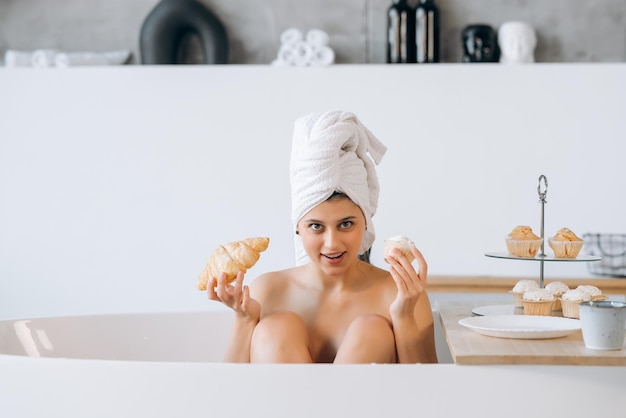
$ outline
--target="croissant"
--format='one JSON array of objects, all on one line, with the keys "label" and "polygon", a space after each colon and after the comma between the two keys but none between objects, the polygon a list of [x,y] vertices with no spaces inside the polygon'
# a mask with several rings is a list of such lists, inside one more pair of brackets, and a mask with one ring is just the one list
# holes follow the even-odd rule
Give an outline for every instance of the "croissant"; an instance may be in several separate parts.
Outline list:
[{"label": "croissant", "polygon": [[270,238],[266,237],[257,237],[255,238],[250,238],[240,241],[231,242],[224,245],[219,245],[210,256],[208,262],[198,278],[197,285],[198,290],[206,290],[208,281],[218,277],[221,272],[226,273],[226,279],[228,283],[234,281],[239,271],[245,272],[255,264],[260,257],[260,253],[268,248]]}]

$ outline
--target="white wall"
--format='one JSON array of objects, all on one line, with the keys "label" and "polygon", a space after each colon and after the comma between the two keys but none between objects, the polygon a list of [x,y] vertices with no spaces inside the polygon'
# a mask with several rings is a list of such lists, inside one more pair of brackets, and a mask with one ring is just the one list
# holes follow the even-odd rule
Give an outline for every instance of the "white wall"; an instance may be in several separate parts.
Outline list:
[{"label": "white wall", "polygon": [[[517,67],[493,65],[383,66],[338,66],[322,69],[273,68],[261,66],[82,68],[42,71],[25,69],[0,71],[0,298],[0,318],[93,313],[204,309],[216,307],[194,288],[196,278],[213,248],[223,242],[261,234],[272,237],[270,247],[250,273],[248,280],[263,271],[291,266],[293,259],[288,164],[293,119],[311,111],[341,109],[353,111],[390,148],[378,170],[382,189],[379,211],[374,220],[378,236],[372,262],[380,264],[383,238],[400,233],[413,237],[428,259],[431,275],[537,276],[539,263],[490,259],[483,253],[504,250],[503,236],[518,223],[539,228],[540,210],[536,189],[538,175],[546,174],[549,184],[546,212],[546,235],[565,225],[577,232],[626,232],[623,161],[625,153],[626,66],[621,64],[539,64]],[[585,264],[551,263],[545,266],[548,277],[588,277]]]}]

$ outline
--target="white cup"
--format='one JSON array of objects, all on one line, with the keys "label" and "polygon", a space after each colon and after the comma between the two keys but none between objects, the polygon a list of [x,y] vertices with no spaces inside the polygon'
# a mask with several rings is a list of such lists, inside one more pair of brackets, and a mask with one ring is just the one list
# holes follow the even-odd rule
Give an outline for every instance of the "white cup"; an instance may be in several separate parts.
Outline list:
[{"label": "white cup", "polygon": [[590,301],[580,303],[579,308],[581,327],[584,343],[587,348],[597,350],[618,350],[623,347],[626,330],[626,303],[615,301]]}]

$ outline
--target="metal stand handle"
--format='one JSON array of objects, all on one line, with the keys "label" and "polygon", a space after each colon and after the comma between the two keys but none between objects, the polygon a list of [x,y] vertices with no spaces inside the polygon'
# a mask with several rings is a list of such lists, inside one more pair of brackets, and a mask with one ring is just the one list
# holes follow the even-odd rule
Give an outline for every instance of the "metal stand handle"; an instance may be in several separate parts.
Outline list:
[{"label": "metal stand handle", "polygon": [[540,232],[542,241],[541,248],[541,253],[539,254],[540,260],[540,288],[544,288],[544,259],[545,255],[544,248],[545,243],[544,236],[545,238],[544,229],[545,203],[547,203],[546,198],[547,193],[548,185],[547,179],[545,175],[540,175],[538,181],[538,185],[537,189],[541,206],[541,217]]}]

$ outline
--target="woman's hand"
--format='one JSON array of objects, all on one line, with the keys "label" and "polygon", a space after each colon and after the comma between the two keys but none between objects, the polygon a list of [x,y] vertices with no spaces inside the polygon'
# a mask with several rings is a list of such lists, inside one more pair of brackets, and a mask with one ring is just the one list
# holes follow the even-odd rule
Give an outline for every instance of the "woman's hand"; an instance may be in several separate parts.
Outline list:
[{"label": "woman's hand", "polygon": [[213,278],[207,287],[207,294],[209,299],[221,302],[235,311],[240,318],[256,323],[260,320],[261,306],[255,299],[251,298],[249,287],[243,285],[244,273],[239,271],[235,280],[230,284],[226,283],[226,277],[224,273],[221,273],[217,280]]},{"label": "woman's hand", "polygon": [[390,265],[390,272],[396,284],[398,291],[395,299],[390,306],[390,314],[393,321],[396,318],[414,318],[415,308],[419,298],[425,290],[427,279],[427,264],[421,252],[416,248],[412,248],[412,253],[417,261],[418,267],[417,271],[402,252],[395,248],[387,258]]}]

